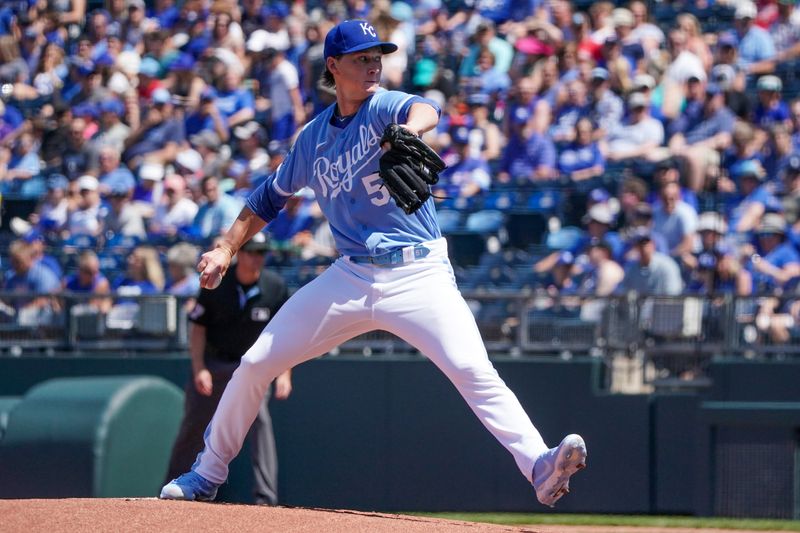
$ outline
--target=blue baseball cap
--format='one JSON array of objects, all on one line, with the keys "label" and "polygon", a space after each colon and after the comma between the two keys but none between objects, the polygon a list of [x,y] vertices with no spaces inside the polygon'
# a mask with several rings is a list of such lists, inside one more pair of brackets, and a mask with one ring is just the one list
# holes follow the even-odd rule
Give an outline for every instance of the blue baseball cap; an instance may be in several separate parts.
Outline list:
[{"label": "blue baseball cap", "polygon": [[595,67],[591,72],[591,78],[594,79],[609,80],[609,71],[602,67]]},{"label": "blue baseball cap", "polygon": [[191,54],[183,52],[183,53],[178,54],[174,61],[170,64],[169,69],[171,71],[189,71],[193,69],[195,64],[195,59]]},{"label": "blue baseball cap", "polygon": [[337,56],[360,51],[379,46],[384,54],[392,53],[399,48],[395,43],[380,41],[372,24],[365,20],[345,20],[330,30],[325,39],[324,52],[325,59]]},{"label": "blue baseball cap", "polygon": [[121,116],[124,114],[125,110],[123,103],[119,100],[115,98],[112,98],[107,100],[103,100],[100,104],[100,113],[108,112],[116,114],[117,116]]}]

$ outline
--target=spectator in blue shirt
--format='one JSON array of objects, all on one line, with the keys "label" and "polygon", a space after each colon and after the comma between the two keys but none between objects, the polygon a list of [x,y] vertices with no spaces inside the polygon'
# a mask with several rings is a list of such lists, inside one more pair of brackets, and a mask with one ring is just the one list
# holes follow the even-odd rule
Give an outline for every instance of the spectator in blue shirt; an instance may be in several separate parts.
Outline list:
[{"label": "spectator in blue shirt", "polygon": [[[42,263],[34,260],[31,244],[20,239],[11,243],[9,250],[11,269],[6,275],[3,286],[4,290],[13,292],[24,293],[48,294],[58,292],[61,286],[58,276],[49,268]],[[52,303],[50,298],[42,297],[33,298],[15,299],[12,303],[17,312],[18,322],[28,325],[40,324],[52,315]]]},{"label": "spectator in blue shirt", "polygon": [[771,75],[767,75],[759,78],[757,83],[758,99],[754,111],[753,122],[763,130],[769,132],[772,127],[779,124],[787,127],[791,127],[791,118],[788,106],[781,98],[782,82],[777,76]]},{"label": "spectator in blue shirt", "polygon": [[[103,294],[109,294],[111,290],[109,281],[101,271],[99,259],[95,252],[91,250],[85,250],[79,255],[78,262],[78,268],[76,272],[67,276],[63,279],[63,289],[69,292],[80,293]],[[80,301],[100,311],[107,312],[111,307],[113,301],[109,298],[94,298],[87,301]]]},{"label": "spectator in blue shirt", "polygon": [[[735,118],[732,112],[725,106],[723,93],[717,84],[710,83],[705,88],[705,98],[701,105],[698,99],[690,100],[681,116],[676,119],[670,128],[672,135],[669,141],[669,148],[672,155],[681,157],[687,164],[686,185],[694,191],[705,190],[707,177],[717,173],[720,163],[720,152],[730,145]],[[690,91],[702,92],[703,81],[694,80],[689,82]]]},{"label": "spectator in blue shirt", "polygon": [[[39,176],[41,169],[39,156],[37,150],[38,146],[32,134],[25,132],[18,137],[7,161],[3,161],[3,153],[0,151],[0,182],[2,182],[2,192],[7,193],[11,192],[18,193],[23,191],[25,183]],[[40,192],[44,192],[43,185]]]},{"label": "spectator in blue shirt", "polygon": [[121,164],[120,153],[116,147],[109,145],[102,147],[99,152],[98,159],[98,176],[101,195],[107,194],[113,189],[120,191],[132,191],[136,185],[136,180],[134,176],[126,166]]},{"label": "spectator in blue shirt", "polygon": [[605,159],[600,150],[597,142],[593,140],[594,126],[589,118],[581,118],[575,126],[575,141],[562,150],[558,158],[558,168],[560,173],[568,177],[572,183],[588,182],[602,175],[605,169]]},{"label": "spectator in blue shirt", "polygon": [[148,18],[153,18],[157,20],[160,28],[172,28],[180,17],[180,11],[174,4],[174,0],[155,0],[153,8],[148,13]]},{"label": "spectator in blue shirt", "polygon": [[599,139],[616,131],[621,125],[624,112],[624,106],[622,100],[610,88],[610,75],[607,69],[600,67],[596,67],[591,72],[591,112],[590,116],[597,127],[594,133],[595,139]]},{"label": "spectator in blue shirt", "polygon": [[767,213],[762,219],[755,233],[757,240],[748,264],[748,268],[753,275],[754,282],[757,292],[771,291],[785,287],[800,275],[800,255],[792,243],[786,239],[786,223],[784,217],[778,213]]},{"label": "spectator in blue shirt", "polygon": [[537,131],[533,131],[531,116],[526,107],[517,107],[513,115],[510,119],[512,133],[505,148],[500,165],[497,181],[502,184],[512,184],[523,186],[554,179],[556,175],[556,151],[555,146],[549,137]]},{"label": "spectator in blue shirt", "polygon": [[178,148],[185,139],[185,133],[182,121],[177,120],[169,91],[163,88],[159,88],[152,93],[152,104],[149,109],[139,128],[132,132],[125,142],[126,149],[122,157],[130,169],[134,169],[139,167],[145,160],[163,165],[172,162],[177,154]]},{"label": "spectator in blue shirt", "polygon": [[165,287],[165,277],[158,254],[155,248],[147,245],[139,245],[134,248],[128,256],[126,273],[113,283],[112,289],[119,294],[128,296],[154,294],[159,294]]},{"label": "spectator in blue shirt", "polygon": [[494,23],[490,21],[483,21],[478,26],[474,34],[475,44],[471,45],[467,54],[460,66],[459,75],[462,77],[469,77],[477,75],[477,64],[481,49],[486,46],[494,56],[494,65],[497,70],[502,73],[508,73],[511,66],[514,55],[514,47],[504,39],[497,35]]},{"label": "spectator in blue shirt", "polygon": [[445,159],[448,165],[447,169],[441,174],[439,183],[433,187],[437,195],[445,196],[455,200],[458,207],[458,199],[465,200],[479,195],[490,187],[491,182],[489,166],[483,159],[475,157],[470,154],[469,137],[469,129],[465,126],[455,127],[451,135],[453,152],[452,156]]},{"label": "spectator in blue shirt", "polygon": [[590,106],[587,97],[587,91],[586,86],[583,81],[579,79],[575,79],[566,84],[566,98],[564,102],[556,107],[554,111],[554,119],[549,131],[550,137],[557,143],[564,143],[573,141],[575,137],[575,126],[580,118],[588,117],[590,110]]},{"label": "spectator in blue shirt", "polygon": [[222,116],[226,119],[229,129],[253,119],[255,115],[255,103],[254,96],[250,90],[241,86],[242,78],[240,74],[234,68],[229,68],[226,72],[219,88],[214,101]]},{"label": "spectator in blue shirt", "polygon": [[755,4],[748,0],[739,3],[735,11],[734,22],[739,42],[737,47],[740,65],[748,74],[757,74],[771,71],[773,66],[770,62],[776,54],[774,43],[771,34],[754,23],[757,13],[757,8]]},{"label": "spectator in blue shirt", "polygon": [[226,142],[229,137],[229,130],[227,120],[220,111],[216,103],[217,92],[213,89],[208,87],[201,92],[199,105],[194,111],[186,115],[185,122],[185,132],[188,137],[195,135],[205,130],[214,132],[222,142]]},{"label": "spectator in blue shirt", "polygon": [[222,193],[219,188],[219,179],[215,176],[206,176],[201,183],[202,192],[206,200],[200,207],[194,220],[192,231],[195,235],[204,238],[212,238],[218,236],[232,225],[242,208],[242,202],[229,195]]},{"label": "spectator in blue shirt", "polygon": [[765,173],[760,163],[754,160],[748,160],[740,163],[731,168],[731,176],[737,185],[738,196],[733,202],[733,208],[728,216],[731,230],[735,234],[745,234],[754,230],[758,225],[762,216],[767,210],[767,206],[775,203],[771,193],[764,185]]}]

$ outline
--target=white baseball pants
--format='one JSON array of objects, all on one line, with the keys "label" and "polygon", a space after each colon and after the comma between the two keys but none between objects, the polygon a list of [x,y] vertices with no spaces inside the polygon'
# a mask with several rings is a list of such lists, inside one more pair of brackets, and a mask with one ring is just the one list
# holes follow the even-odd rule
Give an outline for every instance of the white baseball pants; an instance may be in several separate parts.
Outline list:
[{"label": "white baseball pants", "polygon": [[372,330],[385,330],[403,339],[429,358],[451,381],[480,421],[513,456],[522,474],[530,481],[535,460],[548,449],[539,432],[533,425],[516,397],[499,376],[489,360],[473,315],[457,288],[448,257],[446,240],[439,239],[424,244],[432,251],[427,257],[403,265],[388,267],[352,263],[347,257],[340,258],[322,274],[293,295],[267,325],[258,339],[243,357],[224,393],[205,435],[205,449],[198,456],[193,469],[208,480],[218,484],[224,482],[228,474],[228,465],[238,454],[268,386],[280,373],[301,363],[324,354],[349,339]]}]

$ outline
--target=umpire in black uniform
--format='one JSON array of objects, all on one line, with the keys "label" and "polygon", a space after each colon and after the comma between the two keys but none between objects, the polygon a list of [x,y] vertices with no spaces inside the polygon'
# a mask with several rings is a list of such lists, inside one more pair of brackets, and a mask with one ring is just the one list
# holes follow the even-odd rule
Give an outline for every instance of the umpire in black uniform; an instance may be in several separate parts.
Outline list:
[{"label": "umpire in black uniform", "polygon": [[[284,281],[280,276],[264,269],[264,255],[269,245],[264,233],[258,233],[239,250],[235,267],[229,269],[216,290],[202,289],[190,316],[189,343],[193,379],[186,385],[184,415],[171,456],[166,481],[173,479],[190,469],[198,454],[204,447],[203,436],[223,393],[242,356],[256,340],[268,322],[288,298],[288,290]],[[248,435],[254,478],[254,501],[258,504],[276,505],[277,501],[277,455],[268,404],[270,394],[269,389]],[[286,399],[291,391],[291,377],[289,370],[275,379],[275,399]]]}]

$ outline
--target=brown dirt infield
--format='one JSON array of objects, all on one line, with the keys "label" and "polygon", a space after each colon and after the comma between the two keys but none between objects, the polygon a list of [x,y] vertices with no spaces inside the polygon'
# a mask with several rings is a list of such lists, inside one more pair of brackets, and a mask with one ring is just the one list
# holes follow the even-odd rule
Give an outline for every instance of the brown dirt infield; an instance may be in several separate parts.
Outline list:
[{"label": "brown dirt infield", "polygon": [[[237,533],[264,532],[297,533],[495,533],[507,532],[530,533],[687,533],[692,532],[714,533],[722,530],[698,529],[565,526],[542,525],[528,526],[504,526],[381,513],[351,511],[186,502],[162,501],[154,498],[122,499],[56,499],[0,500],[0,532],[7,533],[167,532],[172,533],[233,532]],[[736,533],[748,533],[740,530]]]}]

